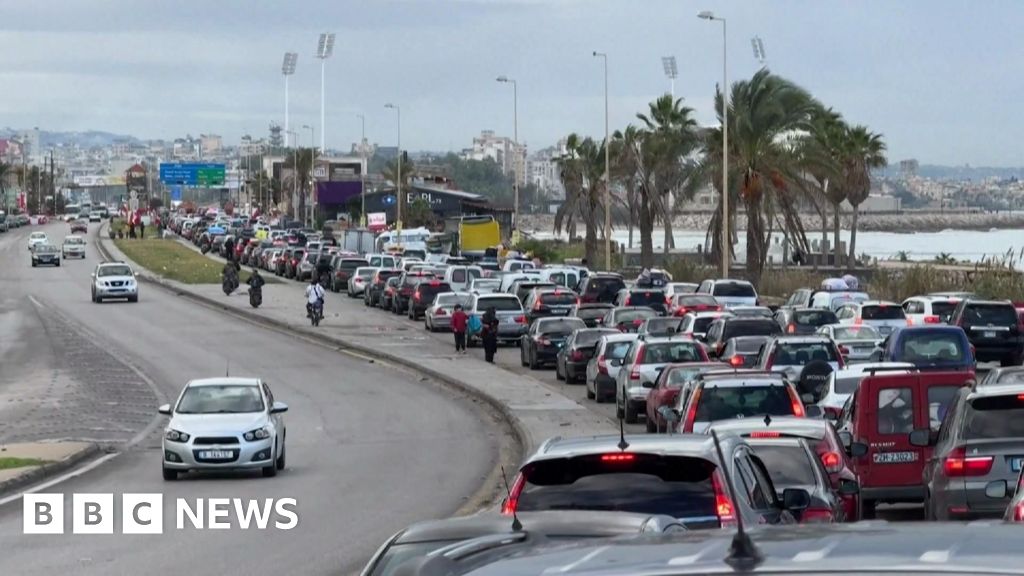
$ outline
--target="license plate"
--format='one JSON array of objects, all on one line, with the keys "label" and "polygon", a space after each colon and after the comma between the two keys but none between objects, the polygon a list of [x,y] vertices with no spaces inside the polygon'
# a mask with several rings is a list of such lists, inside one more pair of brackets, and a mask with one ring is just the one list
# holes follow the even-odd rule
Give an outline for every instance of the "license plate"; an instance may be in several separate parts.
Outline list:
[{"label": "license plate", "polygon": [[879,332],[882,334],[886,335],[892,332],[892,327],[887,326],[883,326],[879,328]]},{"label": "license plate", "polygon": [[1020,472],[1024,458],[1017,457],[1019,458],[1010,458],[1010,465],[1012,472]]},{"label": "license plate", "polygon": [[224,450],[209,450],[199,452],[200,458],[207,459],[229,459],[233,457],[233,452]]},{"label": "license plate", "polygon": [[995,338],[997,334],[995,331],[985,331],[982,335],[986,338]]},{"label": "license plate", "polygon": [[878,464],[901,463],[908,463],[917,461],[918,457],[918,452],[909,451],[907,452],[876,452],[873,456],[873,462]]}]

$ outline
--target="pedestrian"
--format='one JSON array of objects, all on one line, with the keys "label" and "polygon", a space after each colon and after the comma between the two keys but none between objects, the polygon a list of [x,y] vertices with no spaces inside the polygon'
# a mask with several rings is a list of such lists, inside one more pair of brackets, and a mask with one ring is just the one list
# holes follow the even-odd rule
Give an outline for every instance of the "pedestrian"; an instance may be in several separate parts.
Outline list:
[{"label": "pedestrian", "polygon": [[145,238],[145,225],[141,218],[139,220],[139,237],[143,239]]},{"label": "pedestrian", "polygon": [[129,238],[136,238],[136,234],[134,221],[130,220],[129,223]]},{"label": "pedestrian", "polygon": [[485,354],[485,360],[490,363],[494,363],[494,357],[497,350],[498,342],[497,334],[499,321],[497,317],[495,308],[493,306],[488,308],[482,318],[482,338]]},{"label": "pedestrian", "polygon": [[468,323],[468,315],[464,312],[461,304],[456,304],[452,313],[451,324],[454,336],[456,353],[466,354],[466,335]]}]

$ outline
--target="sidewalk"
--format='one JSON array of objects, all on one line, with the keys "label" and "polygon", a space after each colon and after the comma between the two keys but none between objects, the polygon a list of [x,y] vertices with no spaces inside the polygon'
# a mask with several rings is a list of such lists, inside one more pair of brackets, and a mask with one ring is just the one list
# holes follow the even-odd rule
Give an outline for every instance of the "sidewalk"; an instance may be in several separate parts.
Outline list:
[{"label": "sidewalk", "polygon": [[83,442],[35,442],[0,445],[0,460],[7,458],[14,458],[40,460],[43,464],[7,469],[0,469],[0,496],[13,492],[21,488],[65,471],[89,458],[96,456],[101,452],[97,444]]},{"label": "sidewalk", "polygon": [[[245,285],[230,296],[225,296],[219,285],[187,285],[161,278],[136,266],[141,278],[168,288],[177,293],[246,317],[254,318],[273,327],[284,328],[308,336],[326,338],[349,350],[411,368],[487,402],[505,416],[513,427],[525,454],[529,454],[548,438],[555,436],[579,436],[617,433],[618,429],[613,421],[591,411],[569,398],[549,389],[535,378],[510,372],[474,356],[479,350],[465,356],[455,356],[453,345],[447,345],[424,330],[421,323],[413,324],[402,317],[367,309],[360,299],[350,299],[343,293],[327,293],[324,322],[315,329],[310,326],[305,314],[304,286],[290,281],[264,285],[263,304],[258,310],[250,307]],[[127,259],[100,231],[99,244],[116,259]],[[220,263],[224,259],[207,255]]]}]

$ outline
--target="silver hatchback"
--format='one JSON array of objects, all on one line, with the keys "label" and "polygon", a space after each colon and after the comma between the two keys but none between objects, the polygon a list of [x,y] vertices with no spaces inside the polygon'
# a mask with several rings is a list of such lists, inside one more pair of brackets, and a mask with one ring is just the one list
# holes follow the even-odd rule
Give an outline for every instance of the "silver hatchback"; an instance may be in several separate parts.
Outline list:
[{"label": "silver hatchback", "polygon": [[[527,324],[521,302],[514,294],[480,294],[473,297],[468,313],[482,318],[489,308],[494,308],[499,323],[498,332],[498,340],[504,342],[518,342],[527,329]],[[479,335],[468,335],[468,344],[472,345],[479,340]]]},{"label": "silver hatchback", "polygon": [[705,362],[709,359],[701,344],[687,337],[638,337],[623,360],[621,368],[616,376],[616,405],[617,417],[625,419],[626,423],[637,423],[639,415],[646,413],[646,403],[649,389],[653,388],[663,368],[669,364],[688,362]]}]

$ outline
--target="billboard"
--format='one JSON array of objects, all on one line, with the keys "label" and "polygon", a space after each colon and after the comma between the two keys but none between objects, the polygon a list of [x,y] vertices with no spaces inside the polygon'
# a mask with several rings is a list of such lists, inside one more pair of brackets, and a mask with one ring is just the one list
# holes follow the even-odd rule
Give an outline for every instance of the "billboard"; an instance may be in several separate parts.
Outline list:
[{"label": "billboard", "polygon": [[377,212],[373,213],[367,213],[367,224],[370,229],[385,228],[387,227],[386,218],[386,213],[382,212]]},{"label": "billboard", "polygon": [[214,163],[161,163],[159,169],[159,180],[166,184],[174,184],[196,186],[223,186],[225,181],[225,165]]}]

